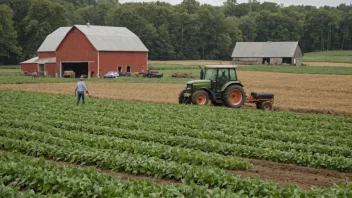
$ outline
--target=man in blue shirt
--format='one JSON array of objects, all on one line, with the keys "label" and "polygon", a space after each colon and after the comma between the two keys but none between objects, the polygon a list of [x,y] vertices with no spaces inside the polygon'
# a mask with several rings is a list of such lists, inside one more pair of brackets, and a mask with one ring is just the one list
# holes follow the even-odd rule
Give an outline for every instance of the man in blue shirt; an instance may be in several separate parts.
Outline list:
[{"label": "man in blue shirt", "polygon": [[88,93],[89,95],[88,90],[84,82],[83,81],[84,79],[82,75],[80,78],[80,81],[77,83],[75,91],[75,96],[77,92],[78,96],[77,103],[77,105],[79,104],[81,97],[82,99],[82,104],[85,104],[85,98],[84,91],[86,91],[87,95]]}]

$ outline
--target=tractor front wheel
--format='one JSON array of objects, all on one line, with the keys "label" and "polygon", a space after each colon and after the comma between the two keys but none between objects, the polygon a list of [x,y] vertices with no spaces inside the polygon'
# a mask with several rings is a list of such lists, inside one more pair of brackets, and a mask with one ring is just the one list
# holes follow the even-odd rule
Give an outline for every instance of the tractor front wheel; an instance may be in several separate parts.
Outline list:
[{"label": "tractor front wheel", "polygon": [[223,95],[223,102],[225,106],[233,108],[238,108],[242,107],[245,102],[246,98],[246,96],[244,90],[241,86],[237,85],[234,85],[227,87]]},{"label": "tractor front wheel", "polygon": [[195,92],[192,95],[192,103],[196,105],[207,105],[209,100],[209,95],[206,91],[202,90],[199,90]]},{"label": "tractor front wheel", "polygon": [[181,91],[178,98],[179,104],[191,104],[191,102],[192,102],[190,98],[185,98],[184,96],[185,90],[184,90],[182,91]]}]

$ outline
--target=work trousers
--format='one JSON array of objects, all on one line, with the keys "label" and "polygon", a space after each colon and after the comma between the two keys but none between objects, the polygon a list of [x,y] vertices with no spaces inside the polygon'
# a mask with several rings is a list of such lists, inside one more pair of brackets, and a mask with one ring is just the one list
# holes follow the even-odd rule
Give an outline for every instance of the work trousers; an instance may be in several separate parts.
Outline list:
[{"label": "work trousers", "polygon": [[85,98],[84,91],[77,91],[78,95],[77,101],[77,105],[79,104],[81,97],[82,99],[82,104],[85,104]]}]

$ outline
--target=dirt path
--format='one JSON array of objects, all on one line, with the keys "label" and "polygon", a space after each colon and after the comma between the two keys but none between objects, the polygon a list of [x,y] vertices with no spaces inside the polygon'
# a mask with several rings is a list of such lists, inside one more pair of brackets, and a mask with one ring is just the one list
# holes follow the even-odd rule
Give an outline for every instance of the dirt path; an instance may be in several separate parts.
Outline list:
[{"label": "dirt path", "polygon": [[[337,115],[352,116],[352,76],[330,75],[291,74],[263,72],[257,72],[239,71],[238,75],[242,82],[245,86],[245,90],[248,96],[252,91],[261,92],[271,92],[275,93],[274,110],[281,111],[288,111]],[[120,99],[134,101],[141,101],[167,103],[177,103],[178,93],[186,86],[179,84],[126,83],[86,82],[92,96],[101,98]],[[23,90],[37,92],[45,92],[59,94],[68,94],[73,95],[73,91],[75,83],[49,83],[47,84],[18,84],[0,85],[0,89],[4,89]],[[244,108],[254,108],[254,105],[250,104]]]},{"label": "dirt path", "polygon": [[296,165],[290,164],[277,163],[268,161],[260,160],[248,159],[254,165],[254,169],[246,171],[231,171],[231,173],[237,174],[250,177],[259,178],[262,180],[271,181],[278,183],[282,186],[290,184],[296,185],[304,189],[308,189],[312,187],[326,188],[330,187],[334,184],[340,184],[345,183],[352,182],[352,173],[343,173],[336,171],[321,169],[302,167]]}]

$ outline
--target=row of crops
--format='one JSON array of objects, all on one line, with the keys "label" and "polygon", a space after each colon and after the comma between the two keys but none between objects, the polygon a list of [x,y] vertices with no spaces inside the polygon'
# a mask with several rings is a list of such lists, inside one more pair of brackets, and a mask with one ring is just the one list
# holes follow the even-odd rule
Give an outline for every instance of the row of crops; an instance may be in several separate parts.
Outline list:
[{"label": "row of crops", "polygon": [[[351,145],[352,135],[349,129],[352,125],[352,118],[292,114],[288,113],[272,113],[222,108],[200,107],[143,103],[97,99],[89,99],[86,106],[76,106],[73,97],[62,95],[54,95],[13,91],[0,91],[0,193],[16,194],[23,190],[25,196],[36,196],[45,195],[75,197],[126,197],[130,195],[149,197],[277,197],[308,197],[324,195],[334,197],[335,195],[352,196],[352,185],[335,186],[327,189],[313,189],[305,191],[293,186],[281,187],[277,184],[234,175],[228,170],[243,170],[253,168],[249,162],[239,157],[247,157],[351,172],[352,168]],[[163,186],[145,181],[126,181],[103,174],[91,169],[59,165],[37,157],[74,164],[93,166],[108,170],[136,175],[141,175],[171,180],[176,184]]]}]

